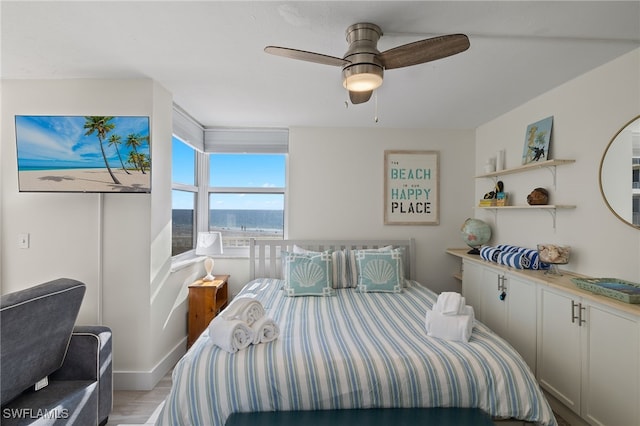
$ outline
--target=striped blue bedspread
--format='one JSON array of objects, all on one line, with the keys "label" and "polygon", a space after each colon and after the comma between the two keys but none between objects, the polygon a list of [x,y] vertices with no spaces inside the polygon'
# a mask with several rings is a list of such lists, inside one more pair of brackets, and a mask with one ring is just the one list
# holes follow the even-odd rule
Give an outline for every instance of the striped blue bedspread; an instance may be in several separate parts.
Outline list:
[{"label": "striped blue bedspread", "polygon": [[514,418],[546,425],[556,425],[556,420],[531,371],[515,350],[481,323],[477,323],[469,343],[451,342],[428,337],[425,331],[425,315],[437,298],[436,294],[414,281],[408,281],[403,293],[358,293],[351,289],[339,289],[334,297],[283,297],[281,280],[259,279],[246,284],[241,293],[255,293],[264,306],[266,311],[280,326],[280,337],[274,342],[256,345],[232,354],[211,345],[206,330],[178,363],[173,372],[173,384],[157,424],[168,426],[222,426],[232,412],[308,410],[390,407],[479,407],[496,418]]}]

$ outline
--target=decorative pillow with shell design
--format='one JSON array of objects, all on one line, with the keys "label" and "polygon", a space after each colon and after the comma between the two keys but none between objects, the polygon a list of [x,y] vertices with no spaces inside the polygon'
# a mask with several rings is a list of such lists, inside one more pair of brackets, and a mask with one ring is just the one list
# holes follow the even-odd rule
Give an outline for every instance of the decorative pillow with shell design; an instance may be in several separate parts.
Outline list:
[{"label": "decorative pillow with shell design", "polygon": [[399,249],[383,251],[355,250],[355,259],[358,265],[358,281],[357,290],[361,292],[390,292],[401,293],[404,285],[404,276],[403,261],[402,257],[403,251]]},{"label": "decorative pillow with shell design", "polygon": [[332,255],[330,250],[318,253],[298,253],[284,252],[285,264],[285,285],[284,287],[285,295],[290,297],[297,296],[331,296],[335,295],[335,291],[332,287]]}]

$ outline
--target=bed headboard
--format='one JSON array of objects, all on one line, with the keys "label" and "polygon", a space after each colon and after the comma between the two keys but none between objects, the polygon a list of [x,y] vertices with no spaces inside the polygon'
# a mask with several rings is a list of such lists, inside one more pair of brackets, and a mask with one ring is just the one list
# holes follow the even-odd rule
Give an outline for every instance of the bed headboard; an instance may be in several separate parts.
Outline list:
[{"label": "bed headboard", "polygon": [[415,239],[382,240],[300,240],[250,239],[250,280],[257,278],[281,278],[281,268],[280,255],[281,251],[293,251],[293,245],[315,251],[349,249],[367,249],[383,247],[388,245],[405,248],[405,278],[410,279],[415,279]]}]

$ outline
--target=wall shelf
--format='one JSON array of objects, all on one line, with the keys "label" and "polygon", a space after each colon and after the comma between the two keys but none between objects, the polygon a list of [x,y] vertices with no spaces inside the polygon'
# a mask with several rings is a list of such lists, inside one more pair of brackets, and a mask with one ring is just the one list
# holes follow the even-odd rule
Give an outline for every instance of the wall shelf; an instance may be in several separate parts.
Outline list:
[{"label": "wall shelf", "polygon": [[493,210],[494,216],[494,220],[497,224],[497,210],[538,210],[547,211],[551,215],[553,223],[553,228],[555,231],[556,225],[556,214],[557,210],[564,210],[573,209],[577,207],[574,205],[518,205],[514,206],[477,206],[478,209]]},{"label": "wall shelf", "polygon": [[514,206],[478,206],[475,208],[483,209],[500,210],[507,209],[511,209],[515,210],[519,209],[523,210],[524,209],[537,209],[548,210],[569,209],[573,209],[577,207],[574,205],[516,205]]},{"label": "wall shelf", "polygon": [[[550,171],[553,177],[553,185],[555,190],[556,184],[556,166],[571,164],[576,160],[568,159],[556,159],[539,162],[535,162],[512,168],[479,175],[475,178],[492,178],[495,182],[499,176],[528,172],[529,171],[544,168]],[[542,210],[547,211],[552,217],[554,230],[556,227],[556,214],[557,210],[566,210],[576,208],[576,205],[515,205],[511,206],[478,206],[475,208],[492,210],[494,214],[496,224],[497,222],[497,210]]]},{"label": "wall shelf", "polygon": [[512,174],[525,172],[528,171],[543,168],[555,169],[556,166],[570,164],[575,162],[575,160],[559,159],[551,160],[531,163],[513,168],[497,171],[476,176],[476,178],[489,178]]}]

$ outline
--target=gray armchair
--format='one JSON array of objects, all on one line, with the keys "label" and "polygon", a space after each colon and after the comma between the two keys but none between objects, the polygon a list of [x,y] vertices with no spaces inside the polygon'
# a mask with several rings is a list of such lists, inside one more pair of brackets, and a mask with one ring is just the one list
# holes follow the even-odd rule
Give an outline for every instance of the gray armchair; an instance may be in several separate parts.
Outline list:
[{"label": "gray armchair", "polygon": [[66,425],[104,425],[112,408],[112,346],[110,328],[102,326],[74,326],[86,287],[84,283],[75,280],[63,278],[3,296],[0,300],[0,394],[1,403],[0,420],[1,425],[27,425],[46,418],[47,424]]}]

